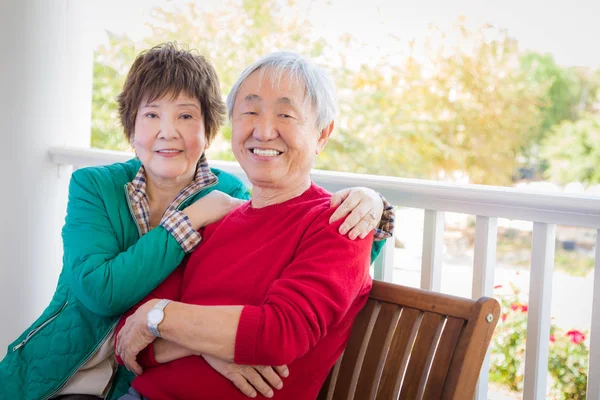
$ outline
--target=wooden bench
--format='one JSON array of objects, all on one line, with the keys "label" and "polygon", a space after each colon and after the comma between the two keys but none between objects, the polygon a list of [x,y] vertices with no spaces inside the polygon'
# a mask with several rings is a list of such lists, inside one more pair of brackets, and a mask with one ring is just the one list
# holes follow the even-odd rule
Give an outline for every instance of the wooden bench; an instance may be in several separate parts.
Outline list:
[{"label": "wooden bench", "polygon": [[317,400],[334,399],[354,400],[439,399],[469,400],[473,398],[480,370],[500,313],[499,303],[495,299],[484,297],[474,300],[381,282],[375,280],[368,302],[357,317],[347,346],[342,356],[331,371]]}]

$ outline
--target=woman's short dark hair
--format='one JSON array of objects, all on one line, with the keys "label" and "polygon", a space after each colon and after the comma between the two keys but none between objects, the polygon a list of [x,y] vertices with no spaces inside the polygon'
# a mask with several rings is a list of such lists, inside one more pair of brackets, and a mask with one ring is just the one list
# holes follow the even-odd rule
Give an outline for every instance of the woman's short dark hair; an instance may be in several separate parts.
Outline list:
[{"label": "woman's short dark hair", "polygon": [[200,54],[179,48],[175,43],[164,43],[143,52],[137,56],[128,74],[122,91],[117,98],[120,119],[129,142],[132,138],[138,109],[143,98],[148,97],[149,102],[168,95],[175,98],[182,92],[198,100],[200,104],[204,121],[207,143],[211,142],[218,132],[223,123],[226,109],[216,71],[210,62]]}]

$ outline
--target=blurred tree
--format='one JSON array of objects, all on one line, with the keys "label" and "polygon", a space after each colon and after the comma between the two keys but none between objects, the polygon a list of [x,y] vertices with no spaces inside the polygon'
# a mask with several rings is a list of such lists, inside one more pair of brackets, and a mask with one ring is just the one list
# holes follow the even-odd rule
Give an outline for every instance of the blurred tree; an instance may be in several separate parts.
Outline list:
[{"label": "blurred tree", "polygon": [[[194,2],[181,6],[171,3],[154,10],[150,27],[153,35],[137,44],[124,36],[110,35],[108,44],[100,48],[96,54],[95,77],[93,146],[120,149],[126,148],[116,116],[115,98],[122,85],[124,75],[137,52],[165,41],[176,41],[200,52],[213,62],[220,76],[223,93],[227,93],[241,70],[259,57],[275,50],[290,50],[310,56],[322,65],[328,66],[337,84],[341,112],[336,122],[336,130],[326,150],[317,160],[317,168],[376,174],[426,178],[468,176],[472,183],[509,184],[517,163],[517,154],[527,145],[541,118],[540,101],[544,87],[533,80],[519,66],[519,54],[516,41],[497,29],[487,25],[476,32],[468,30],[462,20],[457,23],[458,40],[452,43],[445,34],[424,44],[424,56],[391,54],[358,66],[347,59],[350,49],[355,53],[361,46],[351,35],[344,35],[339,44],[333,45],[314,35],[310,23],[293,1],[267,0],[241,0],[211,10]],[[210,158],[233,159],[229,146],[231,128],[228,123],[209,151]]]},{"label": "blurred tree", "polygon": [[582,89],[582,82],[574,69],[561,67],[555,63],[552,55],[530,52],[523,55],[520,60],[521,68],[532,83],[540,86],[540,99],[541,121],[533,137],[538,141],[542,140],[545,134],[549,132],[553,126],[565,120],[573,120],[577,117]]},{"label": "blurred tree", "polygon": [[582,118],[574,122],[566,120],[556,126],[543,142],[542,154],[549,162],[549,167],[546,173],[547,177],[558,183],[579,182],[587,184],[595,184],[600,183],[600,147],[600,114],[585,114]]},{"label": "blurred tree", "polygon": [[544,174],[551,160],[545,159],[540,152],[547,154],[553,153],[540,148],[543,143],[548,143],[546,139],[560,123],[570,121],[576,121],[586,113],[592,111],[600,85],[600,75],[589,68],[579,67],[563,67],[558,65],[550,54],[539,54],[532,51],[523,55],[520,60],[520,66],[533,86],[538,85],[541,117],[538,125],[534,127],[530,142],[522,149],[522,153],[525,157],[525,163],[531,168],[536,169]]},{"label": "blurred tree", "polygon": [[529,133],[538,122],[539,114],[537,87],[529,84],[521,71],[517,68],[519,55],[516,41],[494,27],[486,26],[477,31],[468,31],[463,21],[458,21],[456,28],[458,41],[452,44],[445,36],[431,39],[425,46],[426,59],[420,62],[415,55],[407,57],[400,64],[392,65],[384,58],[371,66],[363,65],[358,72],[344,66],[336,69],[342,113],[337,136],[332,137],[334,145],[326,151],[327,158],[318,160],[320,166],[334,165],[343,153],[344,163],[338,163],[337,168],[354,171],[437,179],[446,176],[468,176],[474,183],[508,184],[517,164],[516,159],[521,147],[527,142]]},{"label": "blurred tree", "polygon": [[126,35],[117,35],[108,32],[108,44],[100,46],[96,51],[94,58],[94,69],[92,109],[92,136],[91,147],[126,151],[131,149],[123,134],[123,129],[120,123],[118,116],[116,99],[122,88],[126,74],[134,59],[137,52],[135,45]]}]

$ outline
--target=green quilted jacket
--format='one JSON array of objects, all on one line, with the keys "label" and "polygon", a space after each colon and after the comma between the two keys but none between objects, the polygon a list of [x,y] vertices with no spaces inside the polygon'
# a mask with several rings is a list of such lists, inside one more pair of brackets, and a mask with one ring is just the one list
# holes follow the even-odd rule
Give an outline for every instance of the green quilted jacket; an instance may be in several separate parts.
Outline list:
[{"label": "green quilted jacket", "polygon": [[[74,172],[70,182],[66,221],[62,233],[64,248],[63,267],[53,299],[41,316],[9,346],[7,354],[0,364],[0,400],[40,400],[52,397],[91,356],[113,330],[120,316],[144,297],[170,274],[184,258],[184,252],[177,241],[161,225],[140,238],[137,226],[128,206],[125,187],[134,177],[140,167],[139,160],[134,159],[124,163],[81,169]],[[197,193],[182,204],[181,209],[213,190],[219,190],[238,198],[249,199],[249,192],[239,179],[227,173],[214,169],[213,173],[218,177],[218,183]],[[120,366],[108,398],[116,398],[125,393],[133,376]]]},{"label": "green quilted jacket", "polygon": [[[139,160],[133,159],[124,163],[80,169],[74,172],[70,182],[66,221],[62,233],[64,249],[63,267],[53,299],[41,316],[9,346],[6,357],[0,362],[0,400],[43,400],[51,398],[96,351],[115,328],[120,316],[147,295],[177,267],[184,257],[184,252],[177,241],[161,225],[141,237],[128,205],[126,186],[134,177],[141,166]],[[194,195],[181,205],[180,210],[213,190],[220,190],[234,197],[246,199],[250,197],[248,190],[238,178],[217,169],[211,170],[218,178],[217,184]],[[127,391],[134,376],[123,367],[119,367],[107,398],[116,399]],[[372,259],[377,257],[385,241],[373,242]]]}]

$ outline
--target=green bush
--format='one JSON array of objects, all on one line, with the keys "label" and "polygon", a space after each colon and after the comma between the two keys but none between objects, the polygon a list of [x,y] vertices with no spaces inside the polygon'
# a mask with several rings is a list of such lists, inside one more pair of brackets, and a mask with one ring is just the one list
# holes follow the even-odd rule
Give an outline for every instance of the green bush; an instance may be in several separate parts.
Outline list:
[{"label": "green bush", "polygon": [[[501,303],[502,310],[501,317],[490,347],[491,360],[490,377],[491,381],[501,384],[514,391],[523,391],[525,357],[525,346],[528,305],[520,301],[518,290],[513,285],[511,295],[497,296]],[[549,394],[551,398],[568,400],[575,399],[581,400],[586,398],[586,392],[589,352],[586,332],[571,330],[565,332],[551,323],[548,369],[550,383]],[[501,289],[500,285],[495,289]]]}]

